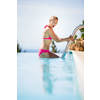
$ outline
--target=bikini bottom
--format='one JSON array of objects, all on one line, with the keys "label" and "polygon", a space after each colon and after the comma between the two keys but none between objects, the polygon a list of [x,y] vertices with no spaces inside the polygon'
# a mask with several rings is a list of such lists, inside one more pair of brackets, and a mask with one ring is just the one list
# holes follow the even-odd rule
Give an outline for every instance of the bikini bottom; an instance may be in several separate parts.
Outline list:
[{"label": "bikini bottom", "polygon": [[49,50],[39,49],[39,51],[38,56],[39,56],[43,53],[48,53],[49,55]]}]

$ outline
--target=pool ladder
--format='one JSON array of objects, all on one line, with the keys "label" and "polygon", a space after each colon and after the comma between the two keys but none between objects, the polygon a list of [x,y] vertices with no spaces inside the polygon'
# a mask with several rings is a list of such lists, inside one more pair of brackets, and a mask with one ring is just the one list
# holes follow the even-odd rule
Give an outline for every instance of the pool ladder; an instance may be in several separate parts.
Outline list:
[{"label": "pool ladder", "polygon": [[[68,42],[62,55],[61,58],[64,58],[68,50],[70,45],[71,45],[71,40],[68,41]],[[81,25],[77,26],[74,30],[72,34],[73,38],[75,36],[77,31],[82,28],[84,28],[84,25]]]}]

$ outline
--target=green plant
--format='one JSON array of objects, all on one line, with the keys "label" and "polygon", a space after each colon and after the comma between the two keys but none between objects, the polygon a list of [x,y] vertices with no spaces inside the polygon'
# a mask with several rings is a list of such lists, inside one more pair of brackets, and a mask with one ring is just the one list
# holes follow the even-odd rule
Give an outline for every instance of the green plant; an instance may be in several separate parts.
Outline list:
[{"label": "green plant", "polygon": [[[83,28],[79,30],[81,33],[81,38],[84,38],[84,28]],[[82,24],[79,25],[84,25],[84,21],[83,19]]]},{"label": "green plant", "polygon": [[60,51],[61,50],[58,51],[54,41],[53,39],[52,42],[51,48],[52,48],[51,52],[55,53],[59,53]]},{"label": "green plant", "polygon": [[75,39],[77,38],[77,34],[76,36],[75,34],[73,43],[75,43]]},{"label": "green plant", "polygon": [[21,49],[19,43],[17,43],[17,52],[21,52]]}]

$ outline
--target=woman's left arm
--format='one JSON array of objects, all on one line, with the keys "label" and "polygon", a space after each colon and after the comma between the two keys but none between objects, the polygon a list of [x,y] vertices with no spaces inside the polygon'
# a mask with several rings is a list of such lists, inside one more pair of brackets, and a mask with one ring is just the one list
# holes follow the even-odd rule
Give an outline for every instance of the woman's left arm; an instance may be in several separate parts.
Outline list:
[{"label": "woman's left arm", "polygon": [[58,43],[58,42],[69,41],[69,40],[73,41],[74,39],[72,38],[74,37],[70,35],[68,38],[59,38],[55,33],[53,30],[49,30],[48,34],[52,39]]}]

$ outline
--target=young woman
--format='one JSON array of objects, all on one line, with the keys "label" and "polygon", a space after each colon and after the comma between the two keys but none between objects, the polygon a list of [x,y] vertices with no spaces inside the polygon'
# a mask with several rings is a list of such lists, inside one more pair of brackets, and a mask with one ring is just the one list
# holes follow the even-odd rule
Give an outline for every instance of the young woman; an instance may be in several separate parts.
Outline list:
[{"label": "young woman", "polygon": [[49,21],[49,24],[44,27],[43,36],[42,43],[40,47],[38,56],[41,58],[58,58],[59,56],[49,51],[50,45],[52,41],[52,39],[58,43],[60,42],[72,40],[71,41],[75,40],[72,38],[74,37],[70,35],[68,38],[59,38],[55,33],[53,30],[53,28],[57,25],[58,19],[56,16],[52,16]]}]

